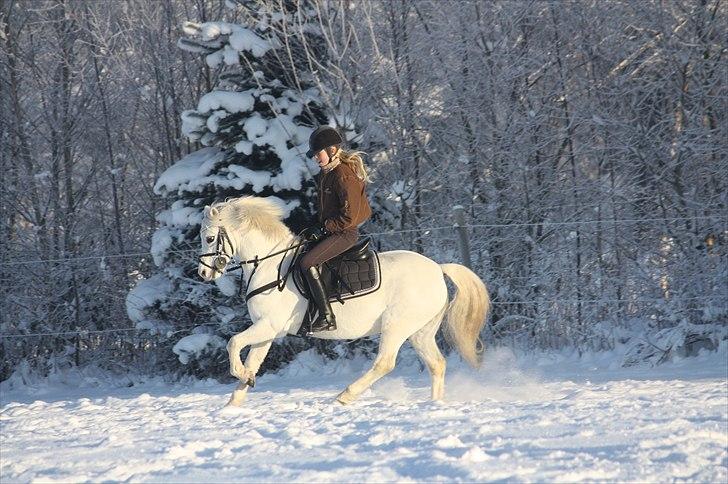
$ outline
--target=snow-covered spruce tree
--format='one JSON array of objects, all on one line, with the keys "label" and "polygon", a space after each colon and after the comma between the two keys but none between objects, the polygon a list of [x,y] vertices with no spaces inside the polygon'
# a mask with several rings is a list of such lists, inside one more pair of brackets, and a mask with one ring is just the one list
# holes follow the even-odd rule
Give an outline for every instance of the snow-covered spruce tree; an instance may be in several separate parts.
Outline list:
[{"label": "snow-covered spruce tree", "polygon": [[[313,27],[307,28],[307,16],[316,13],[303,2],[282,2],[283,10],[273,11],[260,2],[228,2],[230,12],[240,23],[222,21],[184,24],[184,36],[177,43],[183,50],[204,55],[207,66],[219,77],[214,89],[201,97],[196,108],[182,113],[182,133],[192,142],[204,146],[178,161],[161,174],[153,190],[168,202],[168,208],[157,214],[159,226],[152,238],[152,254],[157,270],[150,278],[140,282],[127,296],[128,316],[140,327],[160,333],[164,354],[161,370],[219,377],[227,376],[226,342],[229,336],[242,330],[249,323],[243,298],[238,297],[237,273],[216,280],[217,286],[202,282],[196,274],[200,224],[204,206],[227,198],[248,195],[280,198],[288,209],[286,222],[295,232],[312,222],[315,198],[313,177],[318,171],[317,165],[304,157],[309,136],[315,126],[327,122],[316,89],[307,83],[303,64],[296,64],[296,77],[289,73],[297,57],[289,39],[285,53],[281,51],[280,32],[298,30],[309,51],[322,44]],[[277,366],[292,350],[279,347],[267,359],[268,368]]]}]

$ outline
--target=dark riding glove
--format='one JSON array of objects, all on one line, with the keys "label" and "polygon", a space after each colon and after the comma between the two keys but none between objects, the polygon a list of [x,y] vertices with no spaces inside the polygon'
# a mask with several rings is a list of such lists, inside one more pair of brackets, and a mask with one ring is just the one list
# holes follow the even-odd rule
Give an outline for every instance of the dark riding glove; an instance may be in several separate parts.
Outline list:
[{"label": "dark riding glove", "polygon": [[315,225],[304,230],[303,236],[306,240],[315,242],[320,240],[330,234],[325,228],[320,225]]}]

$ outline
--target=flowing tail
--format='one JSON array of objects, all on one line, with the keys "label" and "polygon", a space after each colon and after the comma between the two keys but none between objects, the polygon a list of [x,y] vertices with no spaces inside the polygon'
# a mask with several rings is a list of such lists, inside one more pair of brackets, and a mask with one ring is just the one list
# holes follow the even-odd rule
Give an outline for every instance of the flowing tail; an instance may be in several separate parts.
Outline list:
[{"label": "flowing tail", "polygon": [[456,287],[456,293],[447,310],[447,322],[445,328],[445,334],[461,355],[474,369],[480,366],[483,347],[479,335],[490,309],[490,296],[484,283],[477,275],[465,266],[457,264],[440,264],[443,273],[450,278]]}]

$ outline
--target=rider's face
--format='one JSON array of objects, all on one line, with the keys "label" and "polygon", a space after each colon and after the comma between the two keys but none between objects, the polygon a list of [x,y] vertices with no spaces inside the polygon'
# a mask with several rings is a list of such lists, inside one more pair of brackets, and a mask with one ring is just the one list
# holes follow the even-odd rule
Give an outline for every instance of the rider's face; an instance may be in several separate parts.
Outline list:
[{"label": "rider's face", "polygon": [[320,151],[314,155],[314,158],[322,169],[324,167],[326,166],[331,162],[331,158],[328,151],[325,149]]}]

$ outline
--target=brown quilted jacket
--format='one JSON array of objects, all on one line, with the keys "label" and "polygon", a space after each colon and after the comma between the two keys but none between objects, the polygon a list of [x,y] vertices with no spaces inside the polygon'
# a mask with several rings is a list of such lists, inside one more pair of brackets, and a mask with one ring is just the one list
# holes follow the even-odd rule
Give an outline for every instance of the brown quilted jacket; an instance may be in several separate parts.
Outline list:
[{"label": "brown quilted jacket", "polygon": [[354,169],[348,164],[343,162],[327,173],[321,173],[319,181],[319,222],[330,232],[339,232],[357,227],[371,216],[371,210],[366,195],[366,183],[358,177]]}]

